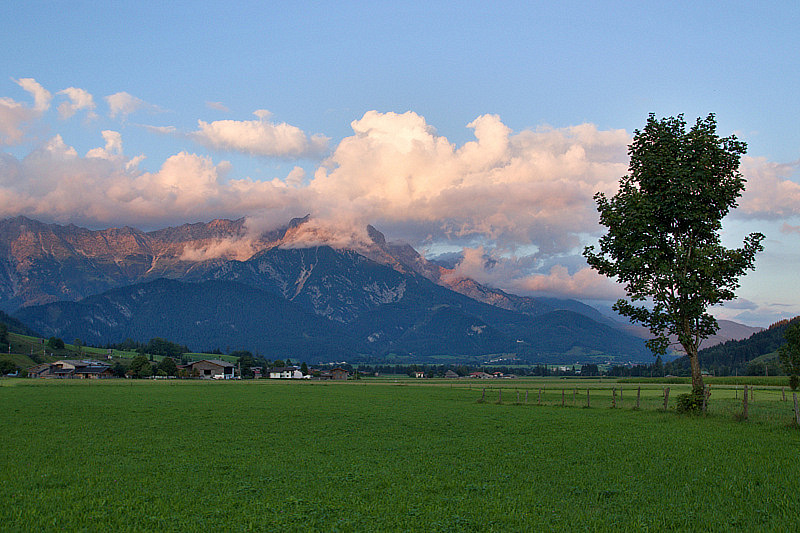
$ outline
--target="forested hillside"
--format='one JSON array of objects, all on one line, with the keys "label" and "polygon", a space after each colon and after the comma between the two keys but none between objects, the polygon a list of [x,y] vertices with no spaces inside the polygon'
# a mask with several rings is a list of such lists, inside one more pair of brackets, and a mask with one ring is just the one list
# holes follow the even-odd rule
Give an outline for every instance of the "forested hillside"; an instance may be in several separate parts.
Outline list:
[{"label": "forested hillside", "polygon": [[[700,351],[700,360],[702,368],[711,372],[716,375],[753,374],[765,374],[765,365],[770,374],[777,373],[780,369],[776,358],[770,358],[766,361],[759,360],[757,365],[752,361],[774,353],[784,342],[784,332],[791,323],[798,321],[800,317],[796,317],[790,320],[782,320],[772,325],[766,330],[753,334],[749,338],[737,341],[729,341]],[[677,370],[688,368],[688,360],[684,357],[673,362],[672,366]]]}]

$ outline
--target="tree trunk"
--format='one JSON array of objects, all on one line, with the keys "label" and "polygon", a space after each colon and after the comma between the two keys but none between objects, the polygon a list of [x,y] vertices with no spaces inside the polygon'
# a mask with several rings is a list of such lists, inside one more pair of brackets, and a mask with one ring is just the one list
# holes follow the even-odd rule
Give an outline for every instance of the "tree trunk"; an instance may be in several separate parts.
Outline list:
[{"label": "tree trunk", "polygon": [[688,345],[683,345],[687,355],[689,357],[692,375],[692,390],[697,394],[702,394],[704,391],[704,385],[702,377],[702,373],[699,361],[697,346],[690,342]]}]

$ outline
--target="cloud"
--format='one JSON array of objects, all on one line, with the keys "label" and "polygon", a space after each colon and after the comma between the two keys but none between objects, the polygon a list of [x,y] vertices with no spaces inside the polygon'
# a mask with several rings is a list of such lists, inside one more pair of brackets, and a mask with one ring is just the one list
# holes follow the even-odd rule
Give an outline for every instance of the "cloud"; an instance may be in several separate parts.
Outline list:
[{"label": "cloud", "polygon": [[229,112],[230,110],[229,108],[220,102],[218,102],[206,101],[206,106],[211,109],[218,110],[218,111]]},{"label": "cloud", "polygon": [[474,130],[476,139],[458,148],[441,136],[418,115],[412,112],[400,114],[371,111],[352,124],[355,135],[342,140],[333,153],[316,172],[310,186],[327,204],[320,207],[318,215],[338,218],[347,210],[351,216],[387,227],[401,224],[410,240],[419,242],[423,236],[467,243],[476,239],[490,239],[504,246],[533,245],[543,252],[558,253],[580,245],[580,234],[597,229],[597,217],[593,195],[597,190],[613,192],[627,168],[627,146],[631,138],[624,130],[601,131],[589,124],[560,129],[544,128],[514,134],[494,115],[483,115],[468,125]]},{"label": "cloud", "polygon": [[296,191],[279,181],[261,182],[248,179],[227,179],[230,164],[225,161],[215,164],[208,157],[182,152],[168,158],[157,172],[140,172],[135,164],[141,159],[124,157],[121,135],[117,131],[103,131],[105,146],[89,150],[86,157],[81,157],[57,135],[20,160],[6,153],[0,160],[0,211],[6,216],[22,214],[49,221],[72,222],[93,227],[128,224],[146,228],[162,227],[192,220],[208,220],[212,218],[238,218],[245,214],[261,214],[264,221],[283,222],[303,209]]},{"label": "cloud", "polygon": [[784,222],[781,228],[781,232],[786,234],[791,233],[800,233],[800,226],[794,226]]},{"label": "cloud", "polygon": [[23,78],[15,81],[18,85],[31,94],[34,98],[34,106],[30,107],[7,97],[0,97],[0,145],[16,145],[23,142],[29,126],[49,108],[52,95],[32,78]]},{"label": "cloud", "polygon": [[173,135],[177,133],[177,129],[173,126],[157,126],[147,125],[141,124],[140,126],[153,133],[164,135]]},{"label": "cloud", "polygon": [[32,78],[22,78],[18,80],[14,80],[18,85],[31,94],[34,98],[34,110],[41,113],[49,109],[52,98],[52,94]]},{"label": "cloud", "polygon": [[142,100],[133,96],[126,92],[119,92],[105,97],[109,107],[109,117],[114,118],[118,118],[125,120],[127,116],[136,111],[143,108],[151,108],[153,107]]},{"label": "cloud", "polygon": [[109,130],[102,131],[102,135],[106,143],[104,148],[94,148],[88,151],[86,155],[87,158],[98,158],[109,159],[109,160],[123,156],[122,142],[121,133]]},{"label": "cloud", "polygon": [[790,179],[793,174],[797,173],[800,161],[796,161],[788,164],[771,162],[764,158],[744,157],[740,167],[742,173],[747,180],[746,189],[740,200],[738,209],[732,212],[732,216],[751,219],[776,220],[800,215],[800,184]]},{"label": "cloud", "polygon": [[59,114],[62,119],[66,119],[71,117],[77,112],[83,109],[88,110],[87,118],[93,119],[98,116],[93,112],[96,106],[92,95],[83,89],[70,87],[56,93],[65,95],[69,98],[69,102],[62,102],[58,108]]},{"label": "cloud", "polygon": [[196,142],[213,149],[236,152],[259,156],[286,158],[320,157],[328,148],[328,138],[318,134],[309,136],[297,127],[284,123],[277,124],[269,122],[270,112],[260,109],[254,113],[259,119],[248,121],[222,120],[209,123],[198,121],[199,129],[190,135]]}]

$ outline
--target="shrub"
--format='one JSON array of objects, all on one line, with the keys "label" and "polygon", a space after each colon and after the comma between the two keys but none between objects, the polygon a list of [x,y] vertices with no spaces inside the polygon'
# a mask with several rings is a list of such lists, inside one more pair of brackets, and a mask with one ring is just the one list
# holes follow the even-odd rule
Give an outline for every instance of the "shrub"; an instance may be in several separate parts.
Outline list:
[{"label": "shrub", "polygon": [[693,390],[692,392],[678,395],[676,409],[678,413],[696,414],[702,412],[704,394],[702,390]]},{"label": "shrub", "polygon": [[790,376],[789,381],[790,388],[793,390],[797,390],[800,386],[800,377],[796,374],[794,374]]}]

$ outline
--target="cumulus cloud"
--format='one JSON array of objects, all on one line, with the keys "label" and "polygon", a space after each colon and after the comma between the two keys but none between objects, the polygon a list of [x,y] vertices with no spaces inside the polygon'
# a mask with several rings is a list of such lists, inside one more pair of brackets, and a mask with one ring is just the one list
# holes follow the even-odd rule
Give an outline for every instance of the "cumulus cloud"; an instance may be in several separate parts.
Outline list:
[{"label": "cumulus cloud", "polygon": [[211,122],[198,121],[198,130],[190,135],[196,142],[213,149],[237,152],[259,156],[287,158],[319,157],[327,150],[329,138],[318,134],[309,136],[297,127],[284,123],[276,124],[269,121],[270,113],[264,110],[259,110],[254,113],[258,119],[247,121],[224,120]]},{"label": "cumulus cloud", "polygon": [[747,181],[746,189],[740,200],[738,209],[732,212],[733,216],[744,218],[755,218],[769,220],[800,216],[800,184],[790,178],[797,172],[800,165],[800,160],[788,164],[771,162],[762,157],[744,157],[739,168]]},{"label": "cumulus cloud", "polygon": [[562,129],[544,128],[514,134],[494,115],[483,116],[470,123],[477,139],[458,148],[441,136],[416,113],[394,114],[371,111],[351,124],[356,135],[344,139],[316,173],[309,187],[328,201],[321,214],[336,218],[348,209],[356,217],[388,226],[401,223],[408,232],[415,224],[420,234],[430,234],[433,239],[447,239],[466,242],[473,238],[490,239],[502,245],[532,245],[549,254],[573,248],[580,243],[579,234],[593,230],[598,222],[592,195],[599,190],[612,192],[627,168],[626,149],[631,137],[623,130],[601,131],[589,124]]},{"label": "cumulus cloud", "polygon": [[184,223],[188,220],[207,220],[211,218],[238,218],[245,214],[269,211],[271,216],[285,220],[303,209],[296,194],[296,190],[274,182],[261,182],[248,179],[226,179],[230,165],[225,161],[215,164],[208,157],[182,152],[168,158],[157,172],[140,172],[136,165],[139,158],[128,159],[124,154],[121,137],[117,131],[103,131],[105,145],[89,151],[85,157],[81,157],[57,135],[20,160],[5,153],[0,161],[0,211],[6,216],[21,214],[61,222],[72,222],[93,227],[128,224],[148,228]]},{"label": "cumulus cloud", "polygon": [[143,108],[153,107],[142,100],[123,91],[104,97],[109,107],[109,116],[112,118],[119,118],[124,120],[132,113]]},{"label": "cumulus cloud", "polygon": [[52,94],[32,78],[23,78],[15,81],[18,85],[31,94],[34,98],[34,110],[41,113],[49,109],[52,98]]},{"label": "cumulus cloud", "polygon": [[94,112],[96,105],[93,97],[90,93],[83,89],[70,87],[56,93],[66,95],[70,101],[61,103],[58,108],[59,114],[62,119],[66,119],[71,117],[81,110],[88,110],[87,118],[93,119],[97,116]]},{"label": "cumulus cloud", "polygon": [[30,124],[49,108],[52,95],[31,77],[13,81],[34,97],[34,107],[27,106],[8,97],[0,97],[0,146],[20,144],[24,139]]}]

